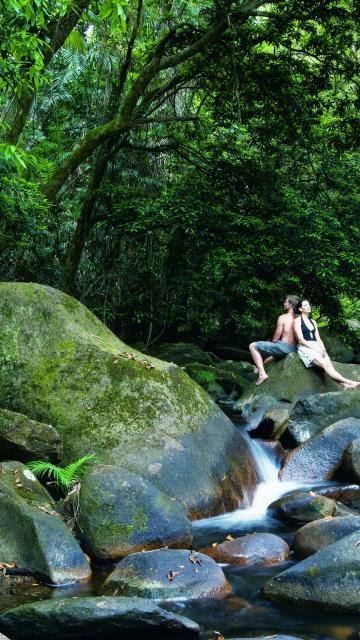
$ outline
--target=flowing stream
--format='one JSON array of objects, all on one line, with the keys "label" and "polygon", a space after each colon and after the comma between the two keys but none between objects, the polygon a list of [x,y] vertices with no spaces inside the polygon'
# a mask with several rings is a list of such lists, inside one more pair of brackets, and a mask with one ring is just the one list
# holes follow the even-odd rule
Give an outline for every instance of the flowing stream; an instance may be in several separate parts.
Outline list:
[{"label": "flowing stream", "polygon": [[[227,640],[265,636],[284,635],[307,640],[358,640],[360,636],[360,616],[304,608],[277,605],[262,598],[261,589],[269,578],[294,564],[295,560],[292,555],[289,561],[269,567],[243,567],[229,564],[222,567],[233,588],[233,593],[225,599],[197,601],[162,603],[165,608],[187,616],[198,622],[204,630],[201,636],[202,640],[213,640],[216,636],[215,631],[220,632]],[[220,543],[229,535],[236,537],[257,531],[274,533],[286,540],[291,547],[296,526],[287,525],[268,515],[267,508],[273,501],[290,492],[304,488],[308,489],[337,483],[299,484],[279,481],[278,474],[280,463],[272,449],[266,446],[260,441],[252,440],[246,432],[245,438],[261,480],[258,485],[250,506],[233,512],[193,522],[194,536],[193,548],[198,550],[215,542]],[[91,584],[80,585],[67,588],[50,589],[35,583],[12,592],[0,594],[0,612],[25,602],[47,598],[87,595],[98,595],[101,591],[101,584],[113,567],[94,566],[94,578]]]}]

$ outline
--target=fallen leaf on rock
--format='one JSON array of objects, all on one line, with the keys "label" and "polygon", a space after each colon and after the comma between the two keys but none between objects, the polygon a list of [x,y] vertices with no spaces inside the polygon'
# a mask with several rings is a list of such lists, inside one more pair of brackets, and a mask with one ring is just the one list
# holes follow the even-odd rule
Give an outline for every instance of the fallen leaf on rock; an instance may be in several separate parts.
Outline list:
[{"label": "fallen leaf on rock", "polygon": [[204,561],[201,559],[197,557],[196,552],[191,552],[190,556],[189,557],[189,561],[193,563],[194,564],[204,565]]},{"label": "fallen leaf on rock", "polygon": [[182,572],[180,571],[175,571],[169,570],[168,574],[167,575],[168,580],[171,581],[177,576],[182,574]]},{"label": "fallen leaf on rock", "polygon": [[231,541],[235,540],[234,539],[233,536],[229,534],[229,535],[226,536],[226,540]]}]

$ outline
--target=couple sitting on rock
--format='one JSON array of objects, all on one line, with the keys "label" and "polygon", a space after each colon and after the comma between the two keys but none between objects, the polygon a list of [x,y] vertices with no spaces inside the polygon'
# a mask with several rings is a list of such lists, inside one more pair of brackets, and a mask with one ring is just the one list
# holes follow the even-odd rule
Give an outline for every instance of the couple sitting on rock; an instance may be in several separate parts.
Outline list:
[{"label": "couple sitting on rock", "polygon": [[256,384],[261,385],[268,377],[263,366],[272,360],[281,358],[292,352],[297,352],[305,367],[317,366],[322,368],[330,377],[346,389],[356,388],[360,383],[347,379],[336,371],[327,353],[319,334],[317,323],[310,318],[311,307],[308,301],[304,299],[300,300],[297,296],[288,295],[284,303],[284,309],[285,313],[279,316],[275,332],[272,341],[261,341],[250,343],[249,348],[257,369],[258,377]]}]

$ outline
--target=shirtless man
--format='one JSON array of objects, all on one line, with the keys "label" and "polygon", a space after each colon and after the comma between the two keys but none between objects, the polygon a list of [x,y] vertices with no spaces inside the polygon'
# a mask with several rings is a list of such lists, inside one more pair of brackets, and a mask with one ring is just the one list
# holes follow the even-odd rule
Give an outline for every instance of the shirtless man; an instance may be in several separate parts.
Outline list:
[{"label": "shirtless man", "polygon": [[[294,329],[294,324],[296,316],[295,310],[299,300],[298,296],[288,295],[284,303],[284,311],[286,312],[278,317],[276,329],[272,341],[262,341],[254,342],[249,345],[250,352],[257,368],[258,377],[256,385],[262,384],[268,377],[264,368],[264,364],[276,359],[284,357],[288,354],[296,351],[297,346]],[[264,362],[262,355],[268,356]]]}]

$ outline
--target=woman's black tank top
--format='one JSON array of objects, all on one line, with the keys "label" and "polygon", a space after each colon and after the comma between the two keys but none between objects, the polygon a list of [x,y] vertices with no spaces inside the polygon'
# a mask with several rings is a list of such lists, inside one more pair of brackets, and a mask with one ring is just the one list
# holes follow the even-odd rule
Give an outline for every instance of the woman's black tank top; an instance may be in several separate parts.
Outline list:
[{"label": "woman's black tank top", "polygon": [[303,335],[304,340],[309,341],[316,341],[315,333],[316,329],[314,324],[312,320],[309,318],[310,321],[313,327],[313,330],[310,330],[306,325],[303,319],[303,317],[301,317],[301,327]]}]

